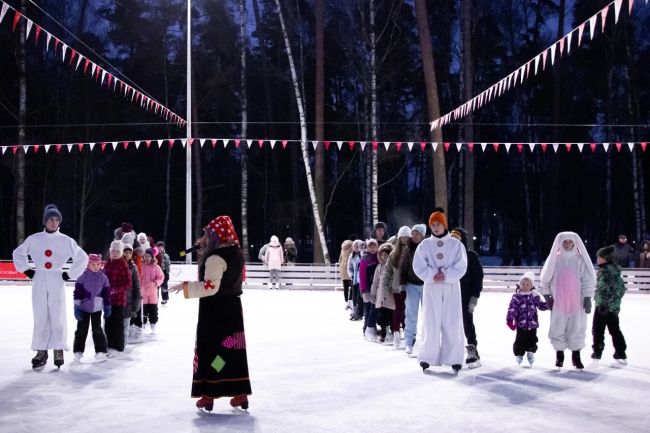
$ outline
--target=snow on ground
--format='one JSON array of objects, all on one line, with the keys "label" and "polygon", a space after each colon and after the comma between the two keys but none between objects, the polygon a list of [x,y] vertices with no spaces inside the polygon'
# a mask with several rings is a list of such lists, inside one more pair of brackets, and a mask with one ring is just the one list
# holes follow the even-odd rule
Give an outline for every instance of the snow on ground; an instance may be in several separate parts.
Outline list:
[{"label": "snow on ground", "polygon": [[[217,400],[212,414],[198,411],[189,397],[197,303],[175,294],[167,305],[161,306],[158,333],[142,344],[129,346],[122,357],[100,364],[90,363],[94,354],[90,334],[83,363],[75,365],[69,351],[60,372],[52,364],[52,357],[42,371],[32,371],[30,361],[34,353],[30,349],[32,321],[30,286],[0,286],[0,360],[0,432],[205,432],[465,432],[579,432],[650,432],[650,346],[647,338],[650,295],[628,294],[622,302],[621,325],[628,343],[629,365],[621,368],[613,363],[610,337],[601,363],[591,363],[589,347],[582,352],[586,367],[581,373],[569,367],[558,373],[553,367],[554,353],[546,337],[549,315],[541,312],[540,346],[534,368],[517,367],[511,349],[515,334],[504,325],[509,293],[483,293],[475,313],[483,367],[471,370],[463,369],[456,378],[448,367],[437,367],[423,374],[416,360],[393,348],[361,340],[361,322],[349,322],[341,292],[247,290],[243,297],[249,361],[253,391],[248,412],[229,407],[228,399]],[[68,341],[72,345],[75,322],[69,307]]]}]

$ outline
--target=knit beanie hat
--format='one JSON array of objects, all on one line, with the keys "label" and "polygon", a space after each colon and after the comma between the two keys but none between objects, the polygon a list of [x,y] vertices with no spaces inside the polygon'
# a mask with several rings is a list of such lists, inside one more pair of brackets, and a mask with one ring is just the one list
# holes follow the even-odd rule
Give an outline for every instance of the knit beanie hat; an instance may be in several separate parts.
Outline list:
[{"label": "knit beanie hat", "polygon": [[410,237],[411,235],[411,228],[410,228],[407,226],[401,226],[399,230],[397,236],[398,238],[403,237]]},{"label": "knit beanie hat", "polygon": [[155,256],[154,252],[152,248],[147,248],[144,253],[144,254],[148,254],[152,257],[156,257]]},{"label": "knit beanie hat", "polygon": [[277,236],[273,235],[270,239],[270,245],[273,246],[278,246],[280,245],[279,238]]},{"label": "knit beanie hat", "polygon": [[132,232],[127,232],[122,235],[121,239],[122,241],[125,245],[128,244],[132,246],[134,243],[135,239],[134,232],[130,231]]},{"label": "knit beanie hat", "polygon": [[62,216],[56,205],[52,204],[48,204],[44,209],[43,217],[42,221],[44,226],[45,225],[48,219],[52,217],[55,217],[59,219],[59,224],[63,223],[62,222]]},{"label": "knit beanie hat", "polygon": [[123,241],[123,251],[130,250],[128,251],[133,251],[133,245],[128,243],[124,243]]},{"label": "knit beanie hat", "polygon": [[101,263],[101,258],[102,258],[101,254],[89,254],[88,257],[88,264],[95,263]]},{"label": "knit beanie hat", "polygon": [[447,219],[442,208],[436,208],[432,214],[430,216],[428,221],[428,225],[430,226],[435,222],[437,222],[441,224],[447,231],[448,227]]},{"label": "knit beanie hat", "polygon": [[378,241],[376,239],[372,238],[370,239],[369,239],[365,241],[366,245],[366,246],[370,246],[368,245],[375,243],[373,244],[378,245]]},{"label": "knit beanie hat", "polygon": [[520,279],[519,282],[520,286],[524,279],[526,279],[530,281],[532,286],[534,286],[535,282],[535,277],[533,273],[529,271],[530,272],[525,272]]},{"label": "knit beanie hat", "polygon": [[613,262],[615,257],[615,247],[614,245],[610,245],[599,249],[597,252],[597,257],[601,257],[603,259],[607,262]]},{"label": "knit beanie hat", "polygon": [[417,224],[412,227],[411,231],[417,231],[421,233],[424,238],[426,235],[426,226],[423,224]]},{"label": "knit beanie hat", "polygon": [[121,240],[114,240],[110,245],[109,251],[117,251],[123,254],[124,244]]},{"label": "knit beanie hat", "polygon": [[165,242],[163,241],[158,241],[157,243],[156,241],[156,246],[161,247],[165,247]]}]

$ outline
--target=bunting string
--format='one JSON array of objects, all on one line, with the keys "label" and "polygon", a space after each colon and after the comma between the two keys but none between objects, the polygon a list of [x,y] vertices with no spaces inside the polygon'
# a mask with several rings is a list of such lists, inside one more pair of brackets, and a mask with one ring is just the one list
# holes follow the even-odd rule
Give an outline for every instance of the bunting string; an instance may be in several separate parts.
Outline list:
[{"label": "bunting string", "polygon": [[[569,153],[575,150],[581,154],[586,147],[592,152],[601,151],[608,152],[610,148],[620,153],[626,149],[631,153],[638,147],[645,153],[648,142],[577,142],[555,143],[523,142],[518,143],[508,142],[485,142],[475,143],[467,142],[363,141],[349,140],[327,141],[310,140],[307,145],[314,149],[323,146],[326,151],[348,149],[352,151],[359,150],[364,151],[368,145],[375,153],[382,147],[385,151],[402,152],[410,152],[414,149],[424,152],[429,150],[449,152],[450,150],[489,153],[511,153],[538,152]],[[171,149],[178,144],[182,147],[198,145],[199,148],[210,147],[214,150],[231,148],[238,149],[242,146],[249,149],[256,146],[261,149],[267,147],[271,149],[279,148],[285,150],[287,146],[300,144],[300,140],[294,140],[223,138],[161,138],[163,139],[68,143],[64,144],[33,144],[0,146],[0,156],[15,154],[22,151],[26,154],[48,153],[53,149],[56,153],[91,152],[97,147],[103,152],[108,150],[153,149],[160,149],[164,147]]]},{"label": "bunting string", "polygon": [[[186,124],[186,120],[156,100],[146,95],[112,74],[72,47],[68,46],[62,40],[39,25],[3,0],[0,0],[0,26],[6,15],[11,23],[11,31],[15,32],[19,23],[26,21],[26,40],[29,40],[31,35],[33,35],[34,44],[44,44],[47,52],[51,49],[56,57],[60,59],[63,64],[75,71],[81,70],[82,75],[94,80],[101,88],[105,87],[115,93],[119,92],[126,99],[139,106],[146,111],[154,113],[167,121],[175,123],[181,127]],[[13,19],[10,18],[13,13]]]},{"label": "bunting string", "polygon": [[[588,24],[590,40],[596,35],[598,18],[600,17],[601,33],[605,33],[608,13],[612,6],[614,7],[614,25],[618,22],[623,0],[614,0],[551,45],[506,76],[485,90],[451,111],[433,120],[430,125],[432,130],[438,129],[454,120],[461,119],[490,102],[529,78],[532,70],[533,76],[537,75],[539,69],[545,72],[548,62],[552,66],[561,60],[564,54],[570,55],[572,42],[576,38],[576,47],[581,46],[585,29]],[[631,16],[635,0],[628,0],[628,14]]]}]

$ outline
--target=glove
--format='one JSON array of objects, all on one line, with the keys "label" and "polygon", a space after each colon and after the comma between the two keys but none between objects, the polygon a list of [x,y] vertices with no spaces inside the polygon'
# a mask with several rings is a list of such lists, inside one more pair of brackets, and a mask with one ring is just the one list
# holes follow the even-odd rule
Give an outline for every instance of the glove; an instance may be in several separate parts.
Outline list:
[{"label": "glove", "polygon": [[69,281],[70,279],[70,278],[67,272],[63,272],[62,275],[62,279],[65,281]]},{"label": "glove", "polygon": [[75,305],[74,308],[74,316],[77,321],[82,321],[83,319],[83,314],[81,309],[79,305]]},{"label": "glove", "polygon": [[509,321],[508,320],[507,325],[511,330],[516,330],[516,325],[514,321]]},{"label": "glove", "polygon": [[112,309],[110,305],[106,305],[103,310],[104,312],[104,319],[106,319],[111,316]]},{"label": "glove", "polygon": [[583,300],[583,307],[586,314],[590,314],[592,309],[592,305],[591,298],[589,297],[584,297]]},{"label": "glove", "polygon": [[33,269],[29,269],[23,272],[30,280],[33,279],[35,272]]},{"label": "glove", "polygon": [[544,298],[548,307],[549,310],[552,310],[554,302],[554,300],[552,296],[550,295],[544,295]]},{"label": "glove", "polygon": [[474,311],[478,301],[478,298],[473,296],[469,299],[468,310],[469,314],[473,314]]}]

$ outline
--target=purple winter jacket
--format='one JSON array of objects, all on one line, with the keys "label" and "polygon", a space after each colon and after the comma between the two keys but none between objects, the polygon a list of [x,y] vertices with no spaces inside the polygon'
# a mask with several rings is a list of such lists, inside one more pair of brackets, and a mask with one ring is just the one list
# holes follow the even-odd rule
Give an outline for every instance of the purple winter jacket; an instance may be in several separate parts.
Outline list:
[{"label": "purple winter jacket", "polygon": [[96,272],[86,270],[76,281],[73,294],[74,304],[80,306],[82,311],[90,313],[101,311],[105,305],[111,305],[110,296],[110,285],[107,276],[101,270]]},{"label": "purple winter jacket", "polygon": [[514,322],[517,328],[529,330],[538,328],[539,326],[537,311],[538,309],[542,311],[548,310],[548,306],[542,299],[539,293],[534,289],[528,292],[521,292],[518,288],[516,292],[513,296],[509,305],[506,321],[508,323]]}]

